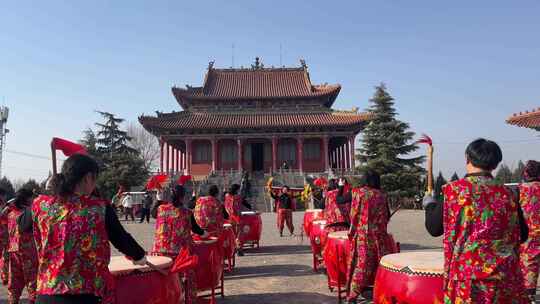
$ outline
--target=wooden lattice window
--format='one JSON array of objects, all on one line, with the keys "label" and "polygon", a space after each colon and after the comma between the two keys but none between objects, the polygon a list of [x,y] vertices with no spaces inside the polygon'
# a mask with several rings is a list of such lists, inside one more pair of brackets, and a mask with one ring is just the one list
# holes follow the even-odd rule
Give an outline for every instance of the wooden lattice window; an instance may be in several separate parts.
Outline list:
[{"label": "wooden lattice window", "polygon": [[321,155],[321,147],[320,142],[316,141],[307,141],[304,143],[303,150],[303,155],[304,159],[309,160],[319,160]]},{"label": "wooden lattice window", "polygon": [[197,142],[195,145],[194,149],[193,162],[196,163],[207,163],[211,162],[212,158],[212,153],[211,144],[208,142]]},{"label": "wooden lattice window", "polygon": [[227,143],[222,145],[220,151],[221,149],[220,155],[222,164],[223,163],[235,163],[238,161],[237,150],[236,146],[233,144],[227,144]]}]

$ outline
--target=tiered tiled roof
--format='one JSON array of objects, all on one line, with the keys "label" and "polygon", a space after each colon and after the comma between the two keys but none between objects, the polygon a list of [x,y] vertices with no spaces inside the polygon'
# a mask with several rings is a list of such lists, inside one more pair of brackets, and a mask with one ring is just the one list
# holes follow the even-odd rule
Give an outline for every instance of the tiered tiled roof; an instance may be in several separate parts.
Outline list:
[{"label": "tiered tiled roof", "polygon": [[509,124],[515,125],[521,127],[525,127],[535,129],[540,131],[540,107],[532,111],[529,111],[512,114],[514,115],[509,118],[505,121]]},{"label": "tiered tiled roof", "polygon": [[289,131],[296,128],[300,129],[319,128],[347,128],[351,130],[359,131],[370,117],[370,113],[340,112],[334,112],[330,111],[322,112],[305,113],[291,112],[285,112],[251,113],[247,112],[229,113],[203,113],[183,111],[174,113],[161,114],[157,117],[143,116],[139,117],[140,123],[149,131],[155,134],[165,131],[169,131],[173,132],[189,130],[211,130],[215,129],[224,130],[244,130],[264,129],[277,132],[282,131]]},{"label": "tiered tiled roof", "polygon": [[173,87],[172,91],[176,99],[185,110],[193,102],[204,100],[235,100],[244,99],[261,100],[284,99],[311,99],[316,98],[321,100],[325,106],[330,107],[333,103],[339,93],[341,86],[337,84],[335,85],[312,85],[309,76],[306,65],[302,61],[302,66],[297,68],[266,68],[257,65],[256,67],[235,69],[219,69],[213,68],[213,63],[210,64],[202,87],[196,87],[186,86],[186,88]]}]

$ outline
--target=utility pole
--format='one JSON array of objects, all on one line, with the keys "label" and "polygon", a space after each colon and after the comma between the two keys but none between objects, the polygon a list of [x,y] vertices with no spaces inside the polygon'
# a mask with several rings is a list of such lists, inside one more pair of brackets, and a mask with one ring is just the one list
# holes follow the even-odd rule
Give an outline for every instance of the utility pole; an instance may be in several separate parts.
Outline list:
[{"label": "utility pole", "polygon": [[6,128],[8,118],[9,114],[9,110],[10,109],[5,106],[0,106],[0,178],[2,175],[2,169],[3,153],[5,148],[6,134],[9,133],[9,129]]}]

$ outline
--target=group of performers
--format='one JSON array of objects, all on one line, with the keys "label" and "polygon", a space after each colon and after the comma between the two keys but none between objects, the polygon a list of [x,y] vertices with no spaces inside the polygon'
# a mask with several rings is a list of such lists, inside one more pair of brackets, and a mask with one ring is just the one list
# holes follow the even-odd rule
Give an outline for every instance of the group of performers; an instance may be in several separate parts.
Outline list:
[{"label": "group of performers", "polygon": [[[444,303],[531,303],[535,294],[540,266],[540,162],[528,161],[523,172],[523,181],[516,192],[495,180],[492,174],[502,160],[502,151],[495,142],[479,138],[468,145],[465,152],[467,175],[463,178],[445,185],[443,189],[444,202],[436,202],[432,192],[426,193],[423,203],[426,214],[426,228],[432,236],[444,236]],[[375,281],[375,277],[381,257],[392,252],[393,241],[388,237],[387,225],[391,215],[385,193],[381,190],[380,175],[369,169],[363,176],[358,187],[352,188],[342,179],[330,181],[316,193],[321,197],[316,200],[319,207],[323,208],[327,232],[347,230],[352,245],[348,265],[348,303],[354,303]],[[279,204],[284,201],[283,196],[287,192],[285,188],[280,196],[273,196]]]},{"label": "group of performers", "polygon": [[535,294],[540,264],[540,162],[528,161],[523,172],[522,183],[518,186],[519,193],[517,197],[508,187],[495,181],[492,174],[502,160],[502,151],[495,142],[484,139],[477,139],[468,145],[465,152],[467,173],[465,177],[444,186],[443,191],[444,202],[438,202],[432,195],[426,195],[423,202],[426,213],[426,228],[432,236],[443,236],[444,258],[444,303],[531,303]]},{"label": "group of performers", "polygon": [[[224,221],[229,220],[237,230],[241,208],[252,208],[238,193],[240,186],[235,184],[224,194],[224,205],[219,199],[219,188],[212,184],[206,194],[198,197],[192,210],[184,206],[185,188],[177,184],[162,191],[159,200],[151,210],[152,215],[156,220],[154,243],[151,251],[147,253],[122,226],[111,203],[97,195],[96,185],[99,169],[97,162],[89,156],[75,153],[64,161],[61,172],[55,176],[49,186],[50,194],[35,195],[31,190],[22,189],[17,192],[15,198],[5,205],[0,215],[0,229],[2,256],[2,282],[8,286],[9,303],[18,303],[25,286],[30,303],[113,303],[112,277],[108,269],[111,256],[110,244],[132,261],[134,265],[147,265],[147,254],[165,256],[173,259],[184,249],[191,251],[194,238],[221,237]],[[180,274],[185,293],[178,302],[196,303],[197,284],[193,270]],[[5,197],[5,193],[0,190],[0,199]]]},{"label": "group of performers", "polygon": [[[206,193],[196,199],[194,206],[185,205],[186,190],[179,183],[161,192],[159,200],[151,212],[156,221],[154,245],[148,254],[122,226],[110,202],[100,197],[95,190],[99,169],[95,160],[83,154],[74,154],[65,161],[60,174],[55,176],[49,187],[51,193],[37,195],[27,188],[17,191],[15,198],[5,203],[5,192],[0,190],[0,201],[4,206],[0,215],[1,282],[7,284],[9,303],[18,303],[25,286],[31,303],[98,303],[110,301],[110,288],[111,276],[108,269],[111,244],[137,265],[147,265],[147,254],[174,258],[184,249],[191,251],[194,238],[221,237],[225,220],[229,221],[237,233],[242,208],[252,208],[240,194],[240,185],[234,184],[220,198],[218,186],[211,185]],[[540,162],[528,161],[525,167],[518,197],[506,186],[495,181],[491,173],[502,160],[502,151],[496,143],[485,139],[478,139],[469,144],[465,152],[467,176],[443,187],[444,202],[439,202],[428,192],[424,199],[427,231],[434,236],[444,235],[444,303],[529,303],[535,293],[540,265]],[[347,230],[352,245],[348,268],[348,303],[354,303],[373,284],[381,257],[391,252],[387,230],[390,212],[378,172],[367,170],[357,187],[351,187],[343,178],[330,180],[321,192],[324,199],[318,203],[323,207],[328,232]],[[293,235],[292,214],[295,198],[284,185],[279,195],[273,194],[278,214],[278,227],[281,235],[285,224]],[[186,282],[184,299],[189,303],[196,303],[197,284],[195,273],[191,270],[180,274],[182,281]],[[241,243],[236,242],[241,256]]]}]

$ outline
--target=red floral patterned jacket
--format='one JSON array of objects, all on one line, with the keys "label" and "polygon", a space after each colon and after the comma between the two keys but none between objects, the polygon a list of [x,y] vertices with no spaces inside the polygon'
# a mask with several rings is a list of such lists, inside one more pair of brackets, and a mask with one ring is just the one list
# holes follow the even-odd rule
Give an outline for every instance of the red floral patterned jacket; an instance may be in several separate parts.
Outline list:
[{"label": "red floral patterned jacket", "polygon": [[224,222],[222,205],[215,197],[209,196],[205,196],[197,199],[196,204],[194,211],[194,216],[198,225],[203,229],[207,231],[210,235],[219,236],[223,230],[223,226]]},{"label": "red floral patterned jacket", "polygon": [[172,258],[176,257],[182,248],[187,248],[191,253],[193,242],[191,235],[191,210],[181,207],[176,207],[169,202],[158,207],[155,228],[154,244],[153,245],[152,253],[158,255],[168,256]]},{"label": "red floral patterned jacket", "polygon": [[519,230],[517,205],[513,200],[510,192],[505,186],[495,183],[491,177],[479,176],[470,176],[451,183],[444,186],[443,191],[445,199],[443,216],[444,220],[444,229],[445,279],[461,281],[468,280],[503,279],[507,277],[519,276],[518,250],[519,246]]},{"label": "red floral patterned jacket", "polygon": [[325,202],[324,217],[327,222],[327,226],[332,224],[339,223],[350,223],[350,211],[351,207],[350,203],[341,204],[337,204],[336,198],[339,190],[335,189],[337,190],[332,190],[327,192]]},{"label": "red floral patterned jacket", "polygon": [[225,197],[224,205],[226,210],[229,215],[229,220],[234,223],[237,224],[239,223],[241,212],[241,196],[239,195],[234,195],[227,193]]},{"label": "red floral patterned jacket", "polygon": [[93,294],[99,296],[105,296],[106,284],[110,279],[108,267],[110,259],[110,247],[105,224],[106,201],[91,198],[84,196],[74,196],[65,201],[51,196],[39,196],[33,203],[32,210],[34,221],[34,236],[38,250],[39,268],[37,282],[37,294],[47,295],[60,294]]}]

